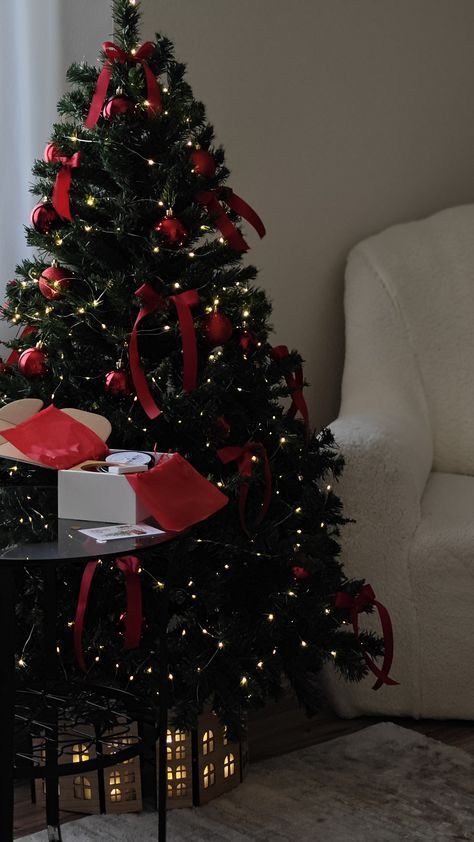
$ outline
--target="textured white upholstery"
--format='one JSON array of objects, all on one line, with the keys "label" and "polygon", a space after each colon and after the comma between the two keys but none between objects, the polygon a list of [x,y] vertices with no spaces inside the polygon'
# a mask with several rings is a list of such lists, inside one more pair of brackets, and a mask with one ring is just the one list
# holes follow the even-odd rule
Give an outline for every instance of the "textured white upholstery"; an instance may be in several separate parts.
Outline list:
[{"label": "textured white upholstery", "polygon": [[372,692],[370,678],[358,685],[347,685],[328,672],[328,690],[338,711],[346,716],[370,713],[441,718],[474,718],[474,475],[474,209],[474,205],[450,209],[422,221],[396,226],[359,244],[349,256],[346,277],[346,355],[340,416],[331,426],[347,462],[339,488],[347,515],[357,520],[343,531],[343,559],[348,576],[364,576],[390,610],[395,631],[395,655],[392,674],[401,684]]}]

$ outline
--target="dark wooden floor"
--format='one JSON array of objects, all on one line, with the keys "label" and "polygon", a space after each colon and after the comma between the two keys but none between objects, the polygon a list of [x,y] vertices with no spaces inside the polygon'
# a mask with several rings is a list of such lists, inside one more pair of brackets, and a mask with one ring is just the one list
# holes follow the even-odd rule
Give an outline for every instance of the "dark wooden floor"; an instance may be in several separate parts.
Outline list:
[{"label": "dark wooden floor", "polygon": [[[297,707],[293,699],[289,697],[276,704],[270,705],[262,711],[252,715],[249,725],[249,753],[253,762],[269,756],[274,756],[351,733],[383,720],[367,717],[349,720],[338,719],[331,711],[325,711],[310,721]],[[474,722],[426,720],[420,721],[404,719],[393,720],[401,726],[413,729],[450,745],[458,747],[474,755]],[[45,828],[43,812],[31,804],[28,785],[20,784],[16,792],[16,802],[15,831],[17,838]],[[74,819],[79,817],[65,814],[63,820]]]}]

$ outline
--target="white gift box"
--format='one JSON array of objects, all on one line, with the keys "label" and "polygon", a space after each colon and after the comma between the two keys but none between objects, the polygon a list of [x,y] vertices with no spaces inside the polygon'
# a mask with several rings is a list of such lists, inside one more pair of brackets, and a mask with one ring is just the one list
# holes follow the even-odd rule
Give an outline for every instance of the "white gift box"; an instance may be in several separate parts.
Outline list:
[{"label": "white gift box", "polygon": [[[137,498],[135,491],[129,483],[126,476],[83,470],[80,465],[70,469],[58,471],[58,518],[115,523],[135,524],[144,520],[149,514]],[[110,453],[119,452],[112,449]]]}]

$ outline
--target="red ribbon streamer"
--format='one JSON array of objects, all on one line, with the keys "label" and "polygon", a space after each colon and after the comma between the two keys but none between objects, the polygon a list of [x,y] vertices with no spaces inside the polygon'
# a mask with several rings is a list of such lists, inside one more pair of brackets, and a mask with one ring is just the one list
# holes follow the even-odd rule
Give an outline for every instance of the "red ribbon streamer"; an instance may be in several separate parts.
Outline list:
[{"label": "red ribbon streamer", "polygon": [[103,108],[107,94],[110,81],[112,76],[113,62],[126,63],[140,63],[143,68],[147,85],[148,116],[153,118],[161,108],[161,92],[159,84],[147,62],[154,52],[155,46],[152,42],[146,42],[134,53],[127,53],[111,41],[102,43],[102,49],[107,57],[99,76],[86,121],[85,126],[91,130],[97,123]]},{"label": "red ribbon streamer", "polygon": [[[141,639],[143,618],[142,613],[142,599],[141,586],[138,572],[139,568],[139,560],[133,556],[126,556],[116,559],[116,566],[125,576],[127,606],[126,611],[126,627],[124,645],[125,650],[137,649]],[[74,647],[77,661],[83,672],[87,672],[82,643],[84,624],[91,586],[95,571],[99,562],[95,560],[87,563],[82,577],[74,627]]]},{"label": "red ribbon streamer", "polygon": [[[6,365],[13,365],[17,363],[21,352],[17,350],[13,350],[8,357],[6,361]],[[27,325],[23,330],[20,335],[19,339],[22,339],[38,331],[38,328],[32,325]]]},{"label": "red ribbon streamer", "polygon": [[52,162],[61,163],[61,168],[58,172],[52,194],[52,204],[59,216],[72,222],[70,203],[70,190],[72,178],[72,170],[80,166],[81,153],[77,152],[70,158],[58,154],[53,156]]},{"label": "red ribbon streamer", "polygon": [[196,389],[197,385],[198,363],[196,333],[191,308],[198,305],[200,301],[199,295],[196,290],[189,290],[182,293],[170,296],[170,300],[175,304],[179,320],[182,340],[183,360],[183,391],[190,392]]},{"label": "red ribbon streamer", "polygon": [[272,492],[272,475],[267,453],[265,447],[260,443],[250,441],[242,447],[227,447],[217,450],[217,454],[224,465],[237,460],[239,473],[244,479],[240,489],[239,508],[240,523],[244,532],[250,537],[245,516],[247,501],[253,469],[253,456],[259,456],[263,459],[265,487],[261,508],[257,521],[258,526],[262,521],[269,508]]},{"label": "red ribbon streamer", "polygon": [[394,647],[392,623],[387,608],[377,600],[371,585],[367,584],[362,587],[358,595],[354,597],[344,592],[337,592],[334,605],[338,608],[348,608],[351,612],[351,619],[356,639],[359,644],[359,634],[358,615],[369,603],[377,608],[382,627],[384,642],[384,657],[383,664],[380,669],[364,650],[363,655],[369,669],[378,678],[372,689],[377,690],[383,685],[398,685],[398,682],[389,677],[390,670],[392,665]]},{"label": "red ribbon streamer", "polygon": [[262,239],[266,232],[263,222],[251,206],[233,192],[232,188],[222,187],[215,190],[203,191],[197,194],[196,199],[201,205],[205,206],[210,216],[215,218],[215,223],[222,235],[236,251],[245,252],[250,248],[239,231],[230,219],[222,206],[221,201],[225,202],[229,207],[252,225]]},{"label": "red ribbon streamer", "polygon": [[144,411],[150,419],[155,419],[161,414],[161,410],[156,403],[151,392],[144,372],[141,364],[138,349],[138,327],[142,319],[149,315],[158,309],[162,309],[165,305],[165,300],[149,284],[145,283],[134,294],[141,299],[143,303],[133,327],[130,339],[129,356],[131,374],[137,396]]},{"label": "red ribbon streamer", "polygon": [[136,556],[122,556],[116,560],[116,567],[124,574],[125,580],[127,609],[126,610],[126,618],[124,648],[127,650],[137,649],[140,644],[142,633],[143,616],[142,609],[142,593],[139,575],[140,562]]},{"label": "red ribbon streamer", "polygon": [[[292,403],[287,414],[289,418],[294,418],[299,410],[304,422],[306,439],[308,439],[310,430],[309,425],[309,414],[308,407],[303,392],[304,379],[302,367],[298,366],[294,373],[285,376],[286,382],[292,398]],[[290,356],[288,347],[284,345],[280,345],[272,348],[271,355],[274,360],[278,362],[286,359]]]}]

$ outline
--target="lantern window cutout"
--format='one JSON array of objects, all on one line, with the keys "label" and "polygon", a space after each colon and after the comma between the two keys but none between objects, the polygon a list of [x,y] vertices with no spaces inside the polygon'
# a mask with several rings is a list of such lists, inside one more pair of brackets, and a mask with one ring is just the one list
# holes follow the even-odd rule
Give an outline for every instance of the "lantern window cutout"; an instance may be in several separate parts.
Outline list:
[{"label": "lantern window cutout", "polygon": [[83,776],[78,776],[74,778],[73,786],[74,798],[80,800],[88,801],[92,800],[92,787],[89,779]]},{"label": "lantern window cutout", "polygon": [[85,762],[90,760],[90,756],[89,747],[85,744],[79,743],[73,745],[72,750],[73,753],[72,760],[73,763]]},{"label": "lantern window cutout", "polygon": [[203,755],[205,756],[214,752],[214,735],[212,730],[208,730],[210,731],[205,731],[202,740]]},{"label": "lantern window cutout", "polygon": [[117,787],[117,788],[112,789],[110,793],[110,798],[112,802],[117,803],[115,802],[120,802],[122,799],[122,794],[121,789]]},{"label": "lantern window cutout", "polygon": [[215,765],[212,763],[210,763],[204,767],[203,780],[204,789],[208,789],[215,784]]},{"label": "lantern window cutout", "polygon": [[227,726],[224,726],[223,729],[223,737],[222,735],[223,742],[223,746],[227,746],[228,744],[228,730]]},{"label": "lantern window cutout", "polygon": [[229,778],[235,774],[235,758],[233,754],[229,753],[224,760],[224,778]]},{"label": "lantern window cutout", "polygon": [[179,765],[176,769],[175,777],[177,781],[184,780],[187,778],[187,771],[185,766],[183,765]]},{"label": "lantern window cutout", "polygon": [[109,780],[109,784],[111,787],[122,784],[121,783],[121,775],[119,771],[115,770],[110,774]]},{"label": "lantern window cutout", "polygon": [[185,797],[187,793],[187,784],[182,782],[179,782],[176,787],[176,796],[179,797]]}]

